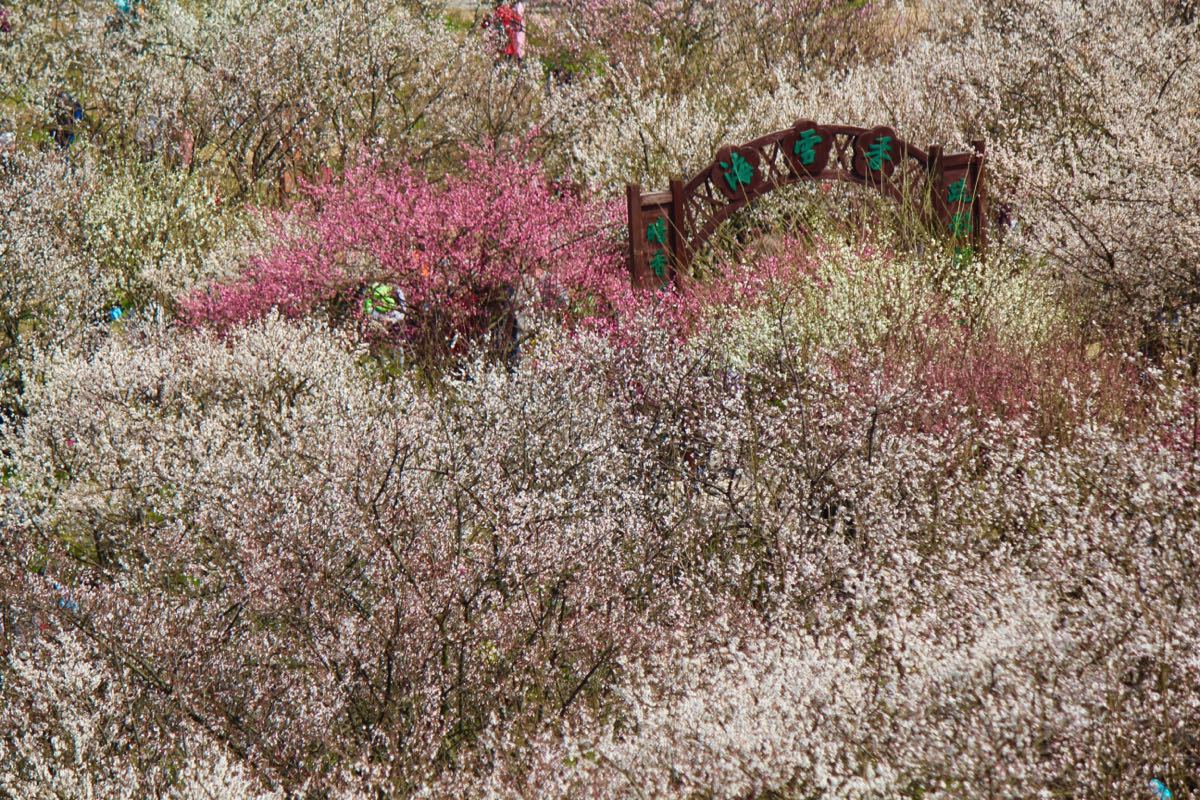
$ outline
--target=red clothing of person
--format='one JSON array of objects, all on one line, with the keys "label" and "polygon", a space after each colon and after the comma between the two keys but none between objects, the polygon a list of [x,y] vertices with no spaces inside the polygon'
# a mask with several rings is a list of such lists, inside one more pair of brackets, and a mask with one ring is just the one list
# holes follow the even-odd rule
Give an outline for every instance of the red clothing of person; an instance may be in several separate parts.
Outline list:
[{"label": "red clothing of person", "polygon": [[523,37],[524,29],[523,16],[516,7],[508,5],[500,5],[496,11],[496,18],[504,30],[507,36],[507,43],[503,51],[504,55],[519,59],[524,55]]}]

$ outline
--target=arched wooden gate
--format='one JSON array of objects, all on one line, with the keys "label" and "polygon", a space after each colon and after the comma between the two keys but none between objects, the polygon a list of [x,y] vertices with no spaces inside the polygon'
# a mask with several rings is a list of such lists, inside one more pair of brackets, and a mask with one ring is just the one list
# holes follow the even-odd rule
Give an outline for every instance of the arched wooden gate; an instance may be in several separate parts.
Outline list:
[{"label": "arched wooden gate", "polygon": [[936,144],[923,151],[902,140],[891,127],[864,128],[839,125],[821,125],[802,119],[790,128],[763,136],[741,146],[720,148],[711,164],[686,182],[672,178],[669,191],[642,193],[638,185],[628,185],[629,267],[634,286],[657,286],[686,274],[694,258],[722,222],[740,208],[778,187],[809,180],[840,181],[868,185],[916,210],[924,219],[980,251],[986,244],[985,142],[972,141],[973,152],[947,155]]}]

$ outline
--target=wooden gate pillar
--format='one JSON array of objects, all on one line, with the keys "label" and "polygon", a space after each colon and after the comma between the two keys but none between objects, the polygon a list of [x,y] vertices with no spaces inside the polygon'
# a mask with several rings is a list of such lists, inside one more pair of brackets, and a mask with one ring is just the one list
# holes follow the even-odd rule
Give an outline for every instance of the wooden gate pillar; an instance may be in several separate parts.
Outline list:
[{"label": "wooden gate pillar", "polygon": [[687,240],[685,225],[684,208],[685,199],[684,192],[684,182],[681,178],[675,177],[670,180],[669,190],[671,195],[670,213],[673,266],[677,283],[688,274],[691,261],[690,247]]},{"label": "wooden gate pillar", "polygon": [[986,156],[984,140],[972,141],[973,152],[947,155],[941,145],[929,145],[926,166],[933,204],[933,218],[937,227],[949,234],[952,239],[966,241],[975,252],[982,253],[986,245],[987,203],[985,173]]},{"label": "wooden gate pillar", "polygon": [[645,257],[646,241],[642,223],[640,186],[636,184],[627,184],[627,214],[629,230],[629,239],[628,262],[632,284],[638,288],[646,285],[647,266]]},{"label": "wooden gate pillar", "polygon": [[[944,151],[942,145],[930,144],[927,151],[927,170],[930,187],[941,187],[945,185],[944,174]],[[933,209],[938,219],[942,218],[945,206],[944,197],[938,192],[932,197]]]},{"label": "wooden gate pillar", "polygon": [[970,165],[971,184],[974,188],[974,201],[973,206],[974,224],[972,234],[972,243],[976,250],[982,253],[987,247],[987,229],[988,211],[986,177],[985,173],[986,155],[986,144],[983,139],[971,141],[975,156]]},{"label": "wooden gate pillar", "polygon": [[[686,250],[685,235],[682,223],[682,182],[672,181],[672,191],[642,194],[637,184],[627,184],[627,197],[630,246],[628,256],[632,283],[639,287],[659,287],[677,278],[683,262],[679,254]],[[680,202],[672,202],[675,194],[681,198]]]}]

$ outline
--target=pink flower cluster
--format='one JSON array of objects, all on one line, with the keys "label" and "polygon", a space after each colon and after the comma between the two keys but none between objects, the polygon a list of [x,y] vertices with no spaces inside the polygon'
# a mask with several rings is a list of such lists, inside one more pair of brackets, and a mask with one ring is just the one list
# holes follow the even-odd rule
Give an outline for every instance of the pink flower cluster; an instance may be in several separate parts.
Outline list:
[{"label": "pink flower cluster", "polygon": [[512,311],[515,295],[556,298],[558,304],[587,292],[608,298],[627,294],[618,238],[611,234],[621,226],[609,206],[580,198],[570,185],[548,181],[539,165],[479,150],[468,154],[460,173],[435,182],[409,166],[387,167],[365,162],[349,170],[340,183],[303,186],[303,200],[274,221],[276,246],[250,262],[249,269],[234,281],[191,294],[181,301],[183,317],[193,324],[222,329],[266,315],[273,307],[291,318],[326,310],[332,319],[362,318],[361,303],[354,302],[357,293],[370,282],[384,282],[401,291],[408,312],[400,336],[409,339],[433,336],[467,338],[486,330]]}]

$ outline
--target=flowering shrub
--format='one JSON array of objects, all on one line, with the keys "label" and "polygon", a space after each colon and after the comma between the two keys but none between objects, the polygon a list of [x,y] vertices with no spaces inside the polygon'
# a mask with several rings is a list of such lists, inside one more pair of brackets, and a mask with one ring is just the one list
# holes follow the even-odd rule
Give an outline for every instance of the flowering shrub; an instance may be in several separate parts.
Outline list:
[{"label": "flowering shrub", "polygon": [[5,220],[0,232],[0,366],[3,372],[0,402],[6,413],[19,408],[19,397],[36,354],[63,348],[73,350],[84,347],[90,330],[100,319],[107,299],[108,279],[84,253],[85,232],[77,209],[86,190],[86,181],[77,178],[63,162],[17,156],[8,170],[0,170],[0,210]]},{"label": "flowering shrub", "polygon": [[[118,800],[133,800],[157,793],[181,800],[227,797],[243,800],[277,800],[279,793],[264,791],[220,745],[194,728],[182,742],[151,718],[130,688],[128,672],[113,672],[79,636],[54,625],[55,635],[34,641],[8,661],[7,682],[0,692],[6,703],[4,736],[0,736],[0,796],[50,800],[58,798],[96,796]],[[155,741],[138,741],[147,730],[154,733]],[[43,631],[51,628],[42,621]]]},{"label": "flowering shrub", "polygon": [[[90,631],[115,652],[138,653],[138,685],[170,688],[156,708],[176,725],[197,717],[258,769],[296,786],[337,775],[337,764],[356,765],[399,787],[454,759],[493,716],[514,726],[562,712],[592,695],[618,647],[636,649],[642,630],[675,611],[634,586],[652,587],[653,537],[638,536],[640,492],[623,484],[637,454],[619,446],[613,418],[569,415],[575,404],[602,409],[601,384],[579,363],[513,379],[489,373],[458,385],[450,405],[420,397],[412,387],[373,387],[335,340],[310,325],[297,328],[272,319],[234,334],[230,349],[209,339],[115,341],[91,360],[67,362],[29,399],[37,408],[26,427],[25,452],[59,453],[45,472],[19,457],[30,517],[48,536],[31,539],[48,554],[47,572],[74,575],[72,594]],[[90,553],[94,569],[71,563],[76,545]],[[104,379],[112,369],[130,378],[119,387]],[[97,402],[111,426],[90,419]],[[562,463],[552,453],[588,454]],[[119,479],[98,494],[107,474]]]},{"label": "flowering shrub", "polygon": [[170,1],[139,6],[136,19],[118,13],[110,0],[43,6],[23,4],[12,7],[12,30],[0,52],[0,73],[19,99],[25,122],[39,137],[56,113],[52,96],[64,86],[79,98],[87,114],[83,128],[109,151],[144,158],[168,154],[209,178],[223,179],[227,198],[271,196],[287,173],[315,173],[326,163],[343,168],[365,151],[380,159],[454,157],[460,144],[520,138],[538,117],[537,75],[522,77],[492,72],[492,54],[479,41],[459,38],[436,17],[403,0],[357,0],[353,3],[231,0],[196,3]]},{"label": "flowering shrub", "polygon": [[[937,433],[911,425],[940,404],[876,383],[871,394],[829,379],[782,354],[777,368],[743,374],[746,386],[769,377],[784,397],[739,411],[734,408],[763,390],[711,407],[703,396],[679,415],[707,469],[692,480],[700,519],[722,519],[720,539],[753,565],[731,558],[717,574],[737,585],[738,566],[745,563],[739,595],[765,604],[690,630],[652,658],[624,662],[618,713],[577,720],[561,738],[550,736],[472,786],[479,796],[744,797],[749,795],[887,797],[916,792],[939,798],[986,791],[1013,798],[1070,791],[1102,796],[1139,791],[1156,774],[1178,790],[1194,786],[1197,663],[1183,643],[1195,634],[1196,589],[1180,574],[1159,571],[1163,562],[1190,563],[1198,546],[1194,458],[1139,444],[1112,429],[1084,423],[1069,447],[1032,437],[1025,421],[975,423],[951,416]],[[521,742],[498,737],[495,748],[516,748]]]},{"label": "flowering shrub", "polygon": [[[94,357],[55,364],[32,395],[14,462],[32,526],[19,528],[44,554],[47,573],[67,576],[80,621],[110,650],[137,659],[139,695],[177,725],[197,717],[260,773],[289,785],[409,786],[436,771],[464,792],[482,775],[511,787],[522,762],[499,763],[472,743],[499,736],[520,750],[553,719],[591,714],[621,675],[636,726],[601,746],[614,705],[576,736],[617,766],[598,785],[620,795],[624,774],[660,785],[705,788],[803,787],[869,792],[880,786],[960,787],[1003,760],[1014,793],[1043,776],[1130,783],[1148,759],[1178,783],[1188,756],[1198,676],[1181,643],[1193,635],[1195,594],[1182,570],[1197,545],[1194,454],[1158,447],[1080,415],[1067,445],[1031,436],[1027,420],[973,422],[953,403],[896,386],[866,361],[833,368],[789,338],[732,374],[709,345],[679,349],[670,338],[644,329],[639,350],[587,335],[544,345],[513,374],[478,365],[444,397],[426,395],[405,381],[375,385],[331,334],[271,318],[234,332],[226,346],[207,338],[115,340]],[[797,642],[773,685],[788,693],[752,729],[790,738],[812,729],[804,708],[815,702],[830,719],[820,748],[805,739],[747,740],[742,751],[704,738],[743,708],[699,639],[695,672],[652,656],[655,645],[728,614],[766,626],[797,614],[805,634],[845,642],[824,656]],[[710,723],[671,722],[636,697],[667,679],[683,681],[672,691],[728,696]],[[993,664],[1011,665],[1012,699],[1034,684],[1061,717],[1040,739],[1008,741],[1035,713],[1019,702],[995,705]],[[853,692],[873,696],[899,679],[912,685],[885,705],[862,707]],[[1114,767],[1087,760],[1117,740],[1128,754]],[[845,714],[820,699],[820,680],[847,694]],[[1030,619],[989,608],[1002,590]],[[1052,636],[1047,618],[1074,625],[1047,644],[1021,636]],[[973,686],[979,703],[957,710],[962,685]],[[801,669],[824,675],[797,687],[786,677]],[[1033,771],[1042,747],[1064,760]],[[1173,674],[1169,701],[1157,687],[1162,668]],[[1128,699],[1114,708],[1097,699],[1119,689]],[[1163,586],[1153,605],[1136,587]],[[925,672],[962,658],[948,675]],[[938,737],[916,736],[921,719]]]},{"label": "flowering shrub", "polygon": [[88,253],[116,286],[112,300],[126,307],[171,306],[178,294],[215,277],[224,277],[224,265],[217,263],[213,255],[231,243],[239,243],[254,229],[244,211],[222,208],[218,189],[208,184],[199,174],[164,168],[160,161],[144,163],[117,162],[98,166],[92,177],[92,190],[86,194],[81,219]]},{"label": "flowering shrub", "polygon": [[406,309],[399,335],[435,348],[461,335],[463,342],[496,327],[514,310],[518,291],[528,298],[543,289],[617,291],[626,281],[612,230],[617,226],[607,207],[586,202],[549,183],[537,165],[527,165],[483,151],[468,156],[462,176],[450,176],[438,184],[409,168],[385,169],[369,165],[355,167],[340,184],[307,186],[306,201],[278,222],[283,239],[271,252],[255,259],[247,273],[234,282],[195,293],[182,302],[184,313],[192,322],[222,327],[264,315],[274,307],[293,317],[323,309],[333,316],[362,317],[356,294],[367,282],[385,280],[403,293]]}]

